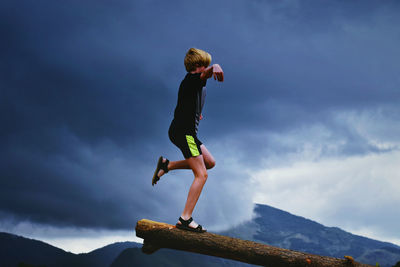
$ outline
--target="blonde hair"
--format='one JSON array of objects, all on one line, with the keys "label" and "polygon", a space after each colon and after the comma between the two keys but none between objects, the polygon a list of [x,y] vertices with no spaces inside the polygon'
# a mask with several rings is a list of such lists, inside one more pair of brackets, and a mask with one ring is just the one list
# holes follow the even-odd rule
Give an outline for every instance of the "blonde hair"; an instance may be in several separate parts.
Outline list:
[{"label": "blonde hair", "polygon": [[194,71],[198,67],[204,66],[207,67],[210,65],[211,61],[211,55],[205,51],[198,49],[194,48],[190,48],[186,54],[184,61],[184,63],[185,67],[188,72]]}]

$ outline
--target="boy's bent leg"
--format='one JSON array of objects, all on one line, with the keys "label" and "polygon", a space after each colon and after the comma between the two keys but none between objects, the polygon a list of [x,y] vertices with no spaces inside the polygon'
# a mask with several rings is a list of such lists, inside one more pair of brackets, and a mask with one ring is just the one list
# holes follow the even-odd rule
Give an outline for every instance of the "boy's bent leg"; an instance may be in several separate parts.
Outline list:
[{"label": "boy's bent leg", "polygon": [[[204,144],[201,144],[200,148],[202,153],[203,159],[206,169],[210,169],[214,167],[216,163],[214,158],[210,152],[208,150]],[[186,160],[170,161],[169,160],[168,166],[168,170],[185,169],[192,169],[189,163],[188,164],[188,159],[184,159]],[[164,170],[161,169],[158,173],[158,177],[160,177],[164,175],[165,174]],[[168,159],[164,158],[163,158],[163,162],[164,162]]]},{"label": "boy's bent leg", "polygon": [[[190,188],[185,206],[181,216],[184,220],[188,220],[192,215],[194,209],[208,176],[203,156],[199,154],[199,156],[186,159],[194,174],[194,180]],[[197,224],[193,221],[190,225],[190,227],[196,228]]]},{"label": "boy's bent leg", "polygon": [[191,169],[191,168],[186,159],[185,160],[171,161],[170,161],[168,166],[169,170],[182,169]]},{"label": "boy's bent leg", "polygon": [[[178,169],[191,169],[186,159],[185,160],[173,161],[169,161],[167,167],[168,171]],[[161,168],[158,172],[157,176],[160,178],[165,174],[165,171],[162,169]],[[163,158],[162,161],[164,163],[168,160],[165,158]]]},{"label": "boy's bent leg", "polygon": [[[210,169],[214,167],[216,163],[214,158],[210,152],[208,150],[204,144],[203,143],[200,147],[202,152],[203,158],[205,165],[206,169]],[[170,161],[168,167],[169,170],[182,169],[192,169],[187,161],[187,159],[184,160],[174,161]]]},{"label": "boy's bent leg", "polygon": [[[204,144],[200,145],[206,169],[210,169],[214,167],[216,163],[214,158],[210,152],[208,150]],[[170,161],[168,165],[168,170],[185,169],[191,169],[191,168],[187,160],[189,159],[184,159],[186,160]],[[161,170],[162,171],[158,174],[161,176],[165,173]]]},{"label": "boy's bent leg", "polygon": [[[191,169],[191,168],[188,162],[187,163],[187,159],[183,160],[173,161],[169,161],[168,166],[169,167],[167,167],[170,172],[170,170],[183,169]],[[157,175],[160,179],[165,173],[166,172],[162,169],[160,169]],[[166,162],[167,159],[165,158],[163,158],[163,162]],[[210,167],[207,167],[207,163],[205,162],[207,170]]]}]

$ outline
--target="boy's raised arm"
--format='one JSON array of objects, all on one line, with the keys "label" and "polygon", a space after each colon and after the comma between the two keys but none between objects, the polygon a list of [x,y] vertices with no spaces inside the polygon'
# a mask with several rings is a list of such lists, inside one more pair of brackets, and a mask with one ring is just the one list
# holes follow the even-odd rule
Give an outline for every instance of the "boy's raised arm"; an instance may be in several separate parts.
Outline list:
[{"label": "boy's raised arm", "polygon": [[204,80],[211,78],[213,76],[214,76],[214,80],[219,80],[217,81],[223,82],[224,78],[224,74],[222,69],[219,64],[213,64],[213,65],[208,67],[201,73],[200,78]]}]

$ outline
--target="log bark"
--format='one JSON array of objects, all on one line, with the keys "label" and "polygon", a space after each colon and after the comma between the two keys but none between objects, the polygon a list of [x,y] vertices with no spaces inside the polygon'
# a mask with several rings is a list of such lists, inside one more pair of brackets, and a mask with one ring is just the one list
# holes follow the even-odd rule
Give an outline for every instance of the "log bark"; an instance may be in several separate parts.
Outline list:
[{"label": "log bark", "polygon": [[144,239],[144,243],[142,249],[144,253],[150,254],[161,248],[169,248],[230,259],[252,264],[264,266],[279,267],[287,266],[312,267],[316,266],[325,267],[332,267],[357,266],[364,267],[372,265],[362,264],[354,261],[349,255],[342,259],[330,257],[314,255],[275,247],[250,241],[238,239],[206,232],[207,233],[195,233],[178,229],[173,225],[143,219],[137,222],[136,231],[137,236]]}]

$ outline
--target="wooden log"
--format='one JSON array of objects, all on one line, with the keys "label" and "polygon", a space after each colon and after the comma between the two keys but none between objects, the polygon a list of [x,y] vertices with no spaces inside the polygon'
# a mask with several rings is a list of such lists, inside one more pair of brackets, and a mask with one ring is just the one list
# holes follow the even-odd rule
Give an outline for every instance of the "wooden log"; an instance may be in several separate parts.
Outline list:
[{"label": "wooden log", "polygon": [[310,267],[316,266],[327,267],[372,266],[370,265],[362,264],[354,261],[351,257],[347,256],[343,259],[309,254],[275,247],[250,241],[238,239],[206,232],[207,233],[195,233],[178,229],[173,225],[143,219],[137,222],[136,231],[137,236],[144,239],[144,243],[142,249],[144,253],[150,254],[161,248],[168,248],[220,257],[257,265],[276,267],[297,266],[301,267],[305,266]]}]

